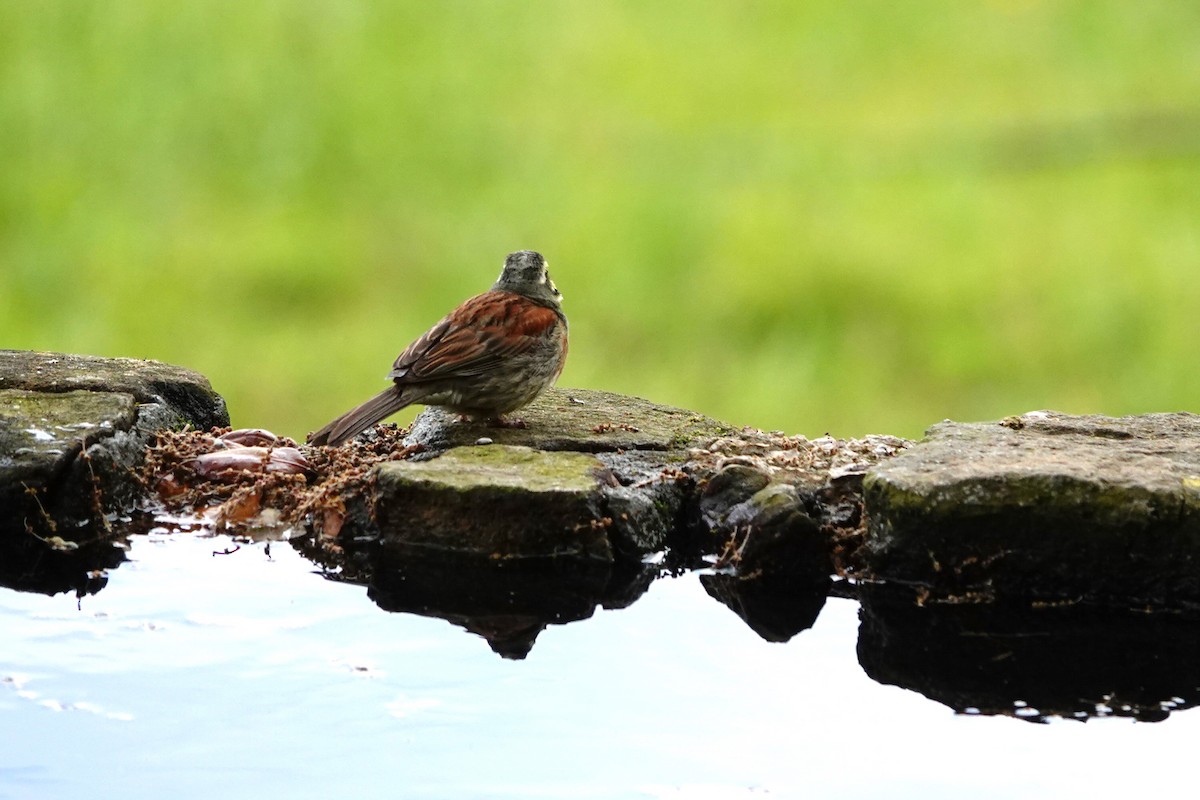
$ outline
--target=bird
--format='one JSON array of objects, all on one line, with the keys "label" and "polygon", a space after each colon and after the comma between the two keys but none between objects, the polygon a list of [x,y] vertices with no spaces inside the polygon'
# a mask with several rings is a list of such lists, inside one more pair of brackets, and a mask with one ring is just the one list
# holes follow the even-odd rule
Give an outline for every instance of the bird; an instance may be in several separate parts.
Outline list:
[{"label": "bird", "polygon": [[443,407],[465,418],[500,425],[523,426],[519,421],[506,421],[503,415],[528,405],[557,379],[564,366],[568,348],[568,323],[561,306],[562,295],[550,277],[545,259],[539,252],[524,250],[507,255],[500,275],[489,291],[467,299],[408,346],[396,359],[388,375],[393,385],[340,416],[309,436],[308,444],[338,446],[412,403]]}]

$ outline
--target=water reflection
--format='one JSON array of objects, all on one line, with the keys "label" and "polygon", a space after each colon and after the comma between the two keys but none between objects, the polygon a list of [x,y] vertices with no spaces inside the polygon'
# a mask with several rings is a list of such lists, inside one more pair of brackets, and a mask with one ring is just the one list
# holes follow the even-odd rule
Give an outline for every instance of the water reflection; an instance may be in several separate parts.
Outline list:
[{"label": "water reflection", "polygon": [[384,611],[414,613],[446,620],[484,638],[496,654],[509,659],[523,659],[528,655],[540,633],[552,624],[564,624],[590,618],[598,607],[625,607],[644,593],[657,573],[656,567],[612,569],[611,565],[573,561],[546,563],[523,563],[435,558],[417,553],[403,554],[390,549],[368,581],[368,596]]},{"label": "water reflection", "polygon": [[1192,707],[1200,697],[1200,619],[1175,613],[1080,605],[1005,606],[992,604],[958,604],[916,605],[910,592],[884,587],[863,587],[858,656],[867,675],[878,682],[908,688],[963,713],[1010,716],[1040,723],[1053,716],[1081,720],[1097,717],[1126,717],[1142,721],[1162,721],[1173,712]]},{"label": "water reflection", "polygon": [[783,576],[763,576],[748,579],[734,574],[709,574],[700,576],[700,582],[709,596],[728,607],[744,621],[755,633],[768,642],[785,642],[814,625],[825,604],[832,581],[828,577],[815,581],[801,581]]},{"label": "water reflection", "polygon": [[[1040,723],[1052,717],[1084,720],[1097,717],[1123,717],[1140,721],[1159,721],[1200,701],[1200,619],[1182,614],[1079,605],[1007,606],[992,604],[916,604],[911,592],[882,586],[831,584],[830,580],[769,575],[750,577],[708,570],[699,576],[707,595],[732,610],[758,637],[769,642],[787,642],[815,625],[830,593],[856,593],[861,603],[857,655],[865,674],[878,683],[906,688],[964,714],[1008,716]],[[442,619],[485,640],[503,659],[524,660],[546,628],[590,619],[598,609],[626,608],[640,599],[659,575],[685,568],[643,563],[464,561],[419,551],[377,550],[369,542],[351,549],[327,551],[311,536],[274,545],[295,548],[330,580],[364,587],[366,596],[382,611]],[[151,529],[145,521],[127,526],[118,537],[94,537],[75,548],[58,548],[34,537],[5,539],[0,548],[0,585],[23,593],[91,595],[107,588],[109,571],[122,568],[128,541]],[[166,529],[160,524],[151,530],[161,537]]]},{"label": "water reflection", "polygon": [[107,571],[118,567],[126,558],[127,545],[125,536],[98,530],[91,535],[79,537],[80,541],[69,541],[56,537],[44,538],[31,534],[23,535],[0,536],[0,587],[26,592],[50,595],[72,592],[79,598],[98,592],[107,585]]}]

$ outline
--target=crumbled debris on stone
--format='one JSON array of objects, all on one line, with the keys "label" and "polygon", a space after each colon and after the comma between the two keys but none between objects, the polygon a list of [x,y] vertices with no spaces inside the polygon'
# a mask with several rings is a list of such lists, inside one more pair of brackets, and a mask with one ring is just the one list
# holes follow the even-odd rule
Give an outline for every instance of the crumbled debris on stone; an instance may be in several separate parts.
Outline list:
[{"label": "crumbled debris on stone", "polygon": [[327,538],[336,538],[347,512],[346,500],[362,494],[374,466],[380,462],[406,458],[424,448],[403,444],[408,431],[393,425],[384,425],[338,448],[310,447],[260,429],[231,430],[226,428],[161,432],[147,454],[140,479],[170,513],[197,513],[218,527],[241,529],[310,524]]},{"label": "crumbled debris on stone", "polygon": [[796,499],[817,525],[829,547],[829,556],[834,573],[843,578],[863,578],[862,550],[867,532],[861,490],[863,475],[872,467],[912,446],[912,441],[889,435],[869,435],[860,439],[836,439],[827,435],[816,439],[745,428],[735,435],[718,438],[703,447],[689,449],[687,466],[702,487],[701,513],[707,512],[710,525],[724,543],[717,542],[718,566],[748,567],[741,562],[750,539],[759,533],[757,518],[746,520],[737,516],[744,510],[758,508],[749,495],[772,486],[788,485],[801,492]]},{"label": "crumbled debris on stone", "polygon": [[[871,466],[907,448],[910,442],[890,435],[841,440],[826,436],[815,439],[747,428],[724,429],[723,435],[678,453],[682,458],[659,465],[653,475],[637,480],[631,477],[619,481],[628,492],[652,491],[633,504],[669,528],[680,523],[680,505],[695,501],[699,527],[686,525],[688,541],[678,540],[684,551],[719,554],[718,564],[753,573],[776,561],[784,571],[801,562],[827,576],[830,570],[844,577],[861,575],[857,556],[865,536],[861,491],[862,477]],[[169,511],[198,514],[212,525],[247,532],[284,526],[317,532],[312,544],[335,556],[350,544],[345,534],[377,523],[376,465],[428,451],[429,444],[404,445],[415,438],[411,430],[385,424],[337,448],[311,447],[259,430],[163,433],[147,458],[142,480]],[[603,520],[617,528],[642,531],[647,520],[633,518],[634,506]],[[637,431],[635,426],[619,422],[586,425],[592,434]],[[660,481],[681,485],[678,494],[663,494],[653,489]],[[478,432],[451,429],[478,446]],[[619,461],[632,457],[620,450],[605,457]],[[495,430],[483,439],[499,441]]]},{"label": "crumbled debris on stone", "polygon": [[767,433],[751,428],[744,428],[739,435],[717,438],[705,448],[694,448],[688,451],[690,462],[698,467],[709,466],[714,472],[731,463],[739,463],[756,468],[773,477],[808,476],[833,480],[852,475],[862,475],[872,466],[910,447],[912,441],[889,435],[868,435],[860,439],[837,439],[827,435],[812,440],[802,435],[789,436],[778,432]]}]

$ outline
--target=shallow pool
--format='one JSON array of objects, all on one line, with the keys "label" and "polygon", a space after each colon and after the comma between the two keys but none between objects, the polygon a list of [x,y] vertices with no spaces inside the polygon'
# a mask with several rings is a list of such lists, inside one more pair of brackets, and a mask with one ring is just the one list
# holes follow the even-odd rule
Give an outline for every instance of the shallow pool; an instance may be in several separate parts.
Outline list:
[{"label": "shallow pool", "polygon": [[830,597],[813,627],[784,643],[767,642],[704,591],[696,573],[659,578],[628,608],[597,611],[586,619],[546,627],[524,659],[500,658],[484,639],[444,620],[381,610],[363,586],[334,580],[285,542],[236,542],[227,536],[162,532],[129,536],[128,561],[108,573],[108,584],[96,594],[49,596],[0,589],[0,705],[6,740],[0,752],[0,798],[212,798],[267,797],[546,798],[971,797],[1152,795],[1177,788],[1200,731],[1200,713],[1179,710],[1157,724],[1110,718],[1036,724],[1018,717],[958,713],[913,691],[876,683],[858,665],[859,604]]}]

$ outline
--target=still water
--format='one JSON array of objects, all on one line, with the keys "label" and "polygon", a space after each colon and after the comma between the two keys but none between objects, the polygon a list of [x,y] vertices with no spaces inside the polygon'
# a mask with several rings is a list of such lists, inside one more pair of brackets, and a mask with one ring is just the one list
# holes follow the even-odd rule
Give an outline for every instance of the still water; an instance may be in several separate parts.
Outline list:
[{"label": "still water", "polygon": [[855,601],[830,597],[813,627],[784,643],[767,642],[705,592],[696,573],[660,578],[631,606],[544,630],[524,660],[503,660],[478,636],[441,619],[382,611],[360,585],[331,580],[287,543],[236,543],[228,537],[175,532],[131,535],[127,562],[110,571],[107,586],[95,595],[43,595],[0,589],[0,710],[5,738],[0,753],[0,798],[188,798],[335,797],[482,798],[1103,797],[1170,792],[1178,787],[1200,733],[1200,712],[1178,711],[1157,724],[1112,718],[1038,724],[1008,716],[962,715],[917,693],[871,681],[857,661],[859,607]]}]

